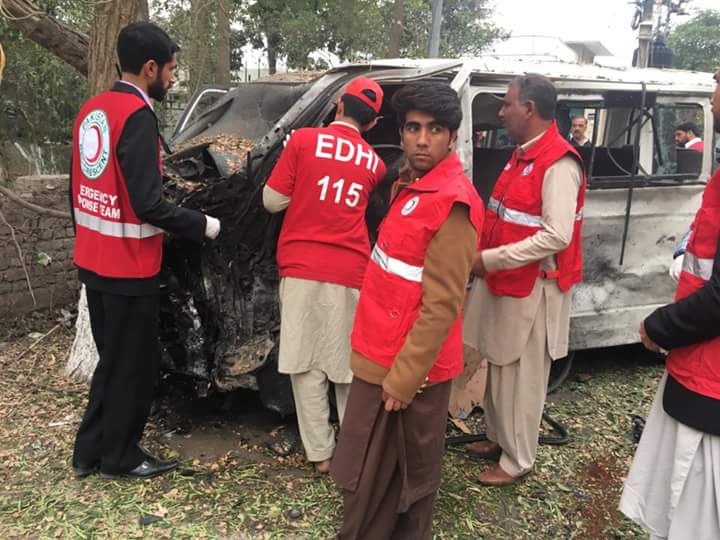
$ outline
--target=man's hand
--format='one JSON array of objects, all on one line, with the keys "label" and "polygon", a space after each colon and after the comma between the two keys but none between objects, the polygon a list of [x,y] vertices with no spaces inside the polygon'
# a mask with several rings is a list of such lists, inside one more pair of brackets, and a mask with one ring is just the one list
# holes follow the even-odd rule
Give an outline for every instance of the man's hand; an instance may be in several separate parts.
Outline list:
[{"label": "man's hand", "polygon": [[669,274],[672,279],[677,283],[679,279],[682,269],[684,258],[684,254],[675,257],[669,268]]},{"label": "man's hand", "polygon": [[389,394],[383,390],[382,397],[385,404],[384,407],[386,412],[395,412],[407,409],[408,404],[398,399],[393,397]]},{"label": "man's hand", "polygon": [[483,278],[487,271],[484,265],[482,256],[482,252],[478,252],[475,257],[472,264],[472,271],[477,277]]},{"label": "man's hand", "polygon": [[647,350],[657,353],[667,353],[663,349],[650,339],[645,330],[644,321],[640,322],[640,329],[639,329],[641,341]]},{"label": "man's hand", "polygon": [[216,239],[221,229],[221,224],[218,219],[208,215],[205,215],[206,219],[205,237],[212,240]]}]

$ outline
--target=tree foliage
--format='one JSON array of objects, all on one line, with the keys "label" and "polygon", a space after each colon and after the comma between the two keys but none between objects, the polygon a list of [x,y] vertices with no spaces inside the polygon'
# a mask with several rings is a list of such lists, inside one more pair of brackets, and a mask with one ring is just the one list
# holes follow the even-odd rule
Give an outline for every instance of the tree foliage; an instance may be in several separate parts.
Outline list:
[{"label": "tree foliage", "polygon": [[0,93],[0,138],[13,140],[24,139],[36,142],[68,142],[71,137],[72,120],[83,101],[87,96],[87,80],[74,69],[14,29],[9,27],[8,21],[0,20],[0,29],[7,58],[7,64]]},{"label": "tree foliage", "polygon": [[720,26],[720,11],[712,10],[705,10],[700,12],[689,21],[674,28],[669,35],[668,44],[676,52],[676,68],[711,72],[720,66],[720,39],[718,33]]},{"label": "tree foliage", "polygon": [[[241,2],[241,20],[253,45],[266,48],[271,55],[286,57],[289,66],[295,68],[321,67],[309,57],[311,52],[323,49],[338,56],[341,60],[351,60],[381,58],[387,55],[396,2],[388,0],[289,0],[258,0],[253,3]],[[443,8],[443,21],[440,52],[442,56],[456,56],[478,54],[495,40],[503,38],[506,34],[490,21],[491,11],[488,0],[445,0]],[[431,18],[431,0],[405,0],[403,4],[402,31],[399,48],[400,57],[425,57],[428,46]]]}]

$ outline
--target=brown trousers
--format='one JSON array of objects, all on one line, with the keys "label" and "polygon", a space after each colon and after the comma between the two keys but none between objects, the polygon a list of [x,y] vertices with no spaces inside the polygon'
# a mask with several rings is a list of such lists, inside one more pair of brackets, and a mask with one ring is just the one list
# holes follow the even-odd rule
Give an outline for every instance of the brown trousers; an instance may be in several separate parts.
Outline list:
[{"label": "brown trousers", "polygon": [[343,524],[337,538],[350,540],[431,539],[433,506],[440,480],[451,382],[447,382],[430,387],[416,397],[406,410],[388,413],[384,410],[381,387],[354,377],[351,387],[344,420],[330,473],[342,490],[344,502]]}]

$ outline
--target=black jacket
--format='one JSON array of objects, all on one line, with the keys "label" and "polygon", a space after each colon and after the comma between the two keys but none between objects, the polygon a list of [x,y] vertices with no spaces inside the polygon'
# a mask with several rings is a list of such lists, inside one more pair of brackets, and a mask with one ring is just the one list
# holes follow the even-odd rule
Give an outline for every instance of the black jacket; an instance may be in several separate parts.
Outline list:
[{"label": "black jacket", "polygon": [[[714,260],[711,278],[705,285],[694,293],[674,303],[658,309],[645,320],[645,328],[650,339],[663,348],[669,350],[706,341],[720,336],[720,241]],[[696,393],[684,387],[669,375],[662,403],[667,413],[680,422],[703,432],[720,435],[720,400],[707,397]],[[720,366],[720,357],[716,360]]]},{"label": "black jacket", "polygon": [[[118,141],[115,151],[119,165],[124,175],[131,205],[135,213],[142,221],[163,229],[167,232],[197,242],[202,242],[204,238],[206,219],[203,213],[193,210],[182,208],[164,200],[162,196],[162,177],[159,167],[158,143],[159,131],[158,121],[152,109],[148,106],[140,109],[131,115],[127,120]],[[81,268],[79,272],[79,278],[87,287],[115,294],[135,296],[156,293],[159,289],[159,275],[148,278],[107,278]],[[110,91],[130,93],[142,98],[141,94],[132,86],[118,81]],[[72,165],[71,167],[70,196],[70,209],[73,214],[72,187]]]}]

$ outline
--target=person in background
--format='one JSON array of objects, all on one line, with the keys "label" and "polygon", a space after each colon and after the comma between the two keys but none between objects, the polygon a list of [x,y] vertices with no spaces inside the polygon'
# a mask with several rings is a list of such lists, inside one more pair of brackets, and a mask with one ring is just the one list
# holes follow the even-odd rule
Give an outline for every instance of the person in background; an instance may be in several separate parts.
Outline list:
[{"label": "person in background", "polygon": [[568,141],[574,146],[579,147],[591,147],[592,145],[591,141],[586,136],[588,124],[587,118],[583,116],[573,116],[571,119],[571,134]]},{"label": "person in background", "polygon": [[300,434],[307,458],[320,473],[328,473],[335,446],[335,433],[330,420],[329,383],[333,383],[339,419],[342,424],[352,374],[350,368],[350,335],[361,285],[370,254],[370,247],[365,215],[371,193],[384,178],[386,166],[362,136],[376,125],[383,100],[383,91],[375,81],[361,76],[347,86],[338,104],[334,121],[328,127],[300,129],[292,133],[263,191],[263,204],[270,213],[286,210],[277,248],[277,261],[281,280],[279,289],[281,317],[279,361],[279,372],[290,375]]},{"label": "person in background", "polygon": [[402,145],[408,165],[391,192],[391,206],[381,228],[364,280],[352,335],[352,368],[354,375],[346,412],[331,473],[344,495],[343,523],[338,535],[340,539],[431,539],[433,505],[440,482],[451,381],[463,371],[461,312],[465,288],[483,219],[482,203],[454,149],[462,117],[462,107],[457,94],[449,85],[438,82],[410,83],[395,93],[392,106],[397,113]]},{"label": "person in background", "polygon": [[699,152],[703,152],[704,148],[704,144],[701,138],[701,131],[695,123],[691,122],[686,122],[679,125],[675,128],[674,137],[676,143],[678,147]]},{"label": "person in background", "polygon": [[81,478],[99,471],[106,477],[148,478],[173,470],[177,462],[158,460],[139,445],[150,409],[160,370],[159,329],[160,274],[164,231],[200,243],[204,238],[215,239],[220,231],[220,221],[197,211],[181,208],[164,200],[162,194],[161,138],[151,99],[162,101],[175,79],[177,46],[163,30],[151,23],[137,22],[122,29],[116,43],[122,78],[109,90],[89,99],[81,108],[73,128],[70,203],[75,228],[74,261],[79,270],[79,279],[86,287],[92,333],[100,357],[92,379],[87,406],[76,437],[72,464],[76,477]]},{"label": "person in background", "polygon": [[[655,311],[640,324],[640,339],[648,350],[667,354],[666,367],[653,402],[622,493],[619,510],[649,532],[651,540],[712,539],[720,538],[720,173],[718,170],[707,185],[688,240],[674,302]],[[720,132],[720,69],[715,74],[716,88],[711,102],[716,132]]]},{"label": "person in background", "polygon": [[498,179],[489,202],[479,250],[473,264],[473,271],[479,278],[474,281],[467,299],[463,331],[466,346],[484,356],[488,362],[487,386],[483,406],[487,427],[488,440],[466,447],[481,457],[500,462],[478,475],[479,483],[496,486],[511,484],[532,470],[536,456],[540,426],[552,360],[567,356],[572,288],[582,279],[582,247],[581,232],[586,181],[578,151],[559,133],[555,120],[557,93],[551,81],[539,74],[516,78],[509,86],[500,114],[510,135],[519,145]]}]

